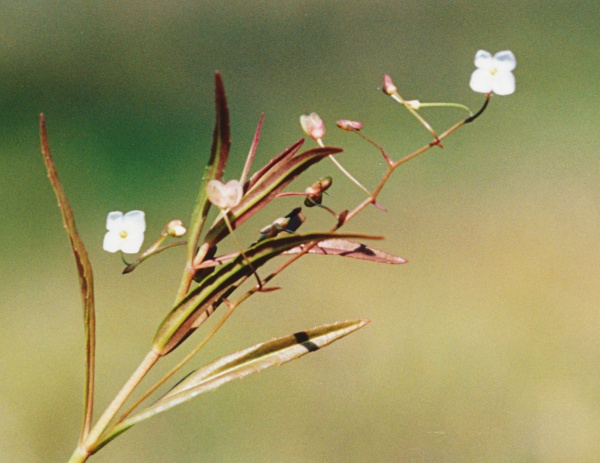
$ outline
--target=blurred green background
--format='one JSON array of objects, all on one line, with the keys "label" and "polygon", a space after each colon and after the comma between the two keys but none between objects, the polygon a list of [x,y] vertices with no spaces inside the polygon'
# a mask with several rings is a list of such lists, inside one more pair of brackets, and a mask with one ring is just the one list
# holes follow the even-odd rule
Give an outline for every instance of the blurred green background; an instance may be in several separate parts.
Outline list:
[{"label": "blurred green background", "polygon": [[[226,178],[238,177],[261,111],[266,118],[257,160],[261,164],[302,136],[298,115],[316,110],[329,126],[326,143],[345,147],[344,165],[371,187],[383,172],[378,153],[352,135],[333,128],[336,118],[363,120],[369,133],[397,159],[429,140],[425,130],[378,90],[384,73],[392,75],[403,97],[428,101],[458,101],[477,109],[484,99],[467,87],[476,50],[512,50],[517,58],[517,92],[510,97],[494,97],[484,116],[446,141],[444,150],[433,150],[399,169],[380,198],[388,213],[369,209],[347,230],[387,235],[378,246],[409,259],[409,265],[389,267],[334,258],[307,257],[276,280],[285,290],[253,298],[236,315],[193,365],[271,338],[332,321],[353,318],[372,318],[370,326],[322,351],[291,364],[231,384],[130,430],[90,460],[94,462],[568,462],[600,461],[600,205],[598,61],[600,6],[597,2],[537,1],[457,2],[421,1],[17,1],[0,1],[0,230],[3,244],[0,271],[0,432],[0,462],[65,462],[76,444],[82,403],[83,335],[77,277],[67,240],[39,152],[37,114],[46,113],[53,154],[95,268],[98,318],[98,411],[102,410],[145,354],[157,326],[173,301],[183,259],[182,248],[160,255],[125,277],[119,257],[100,249],[108,211],[142,209],[147,213],[149,243],[170,218],[188,220],[210,146],[213,121],[213,71],[221,70],[229,97],[233,133],[232,162]],[[363,196],[326,161],[307,177],[330,173],[336,176],[328,204],[341,211]],[[258,229],[296,204],[285,200],[238,236],[249,243]],[[443,129],[465,115],[457,110],[422,110],[436,128]],[[330,226],[326,213],[310,210],[309,228]]]}]

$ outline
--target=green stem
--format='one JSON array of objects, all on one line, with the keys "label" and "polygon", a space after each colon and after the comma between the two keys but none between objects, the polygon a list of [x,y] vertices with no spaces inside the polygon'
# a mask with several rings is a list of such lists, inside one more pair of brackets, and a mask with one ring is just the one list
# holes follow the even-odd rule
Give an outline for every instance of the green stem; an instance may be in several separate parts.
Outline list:
[{"label": "green stem", "polygon": [[78,446],[68,463],[78,463],[85,462],[97,449],[100,437],[116,414],[121,407],[144,377],[161,356],[152,349],[146,356],[112,401],[88,435],[83,443]]},{"label": "green stem", "polygon": [[427,107],[452,107],[462,109],[468,112],[470,116],[474,113],[465,105],[457,103],[431,102],[433,103],[420,103],[419,106],[420,108]]},{"label": "green stem", "polygon": [[77,447],[72,455],[68,461],[68,463],[82,463],[86,462],[91,455],[85,451],[85,450],[80,447]]},{"label": "green stem", "polygon": [[396,92],[391,95],[393,99],[394,99],[404,106],[429,132],[439,143],[439,138],[436,133],[431,126],[413,107],[406,103],[404,99]]},{"label": "green stem", "polygon": [[[198,345],[189,353],[174,367],[164,376],[158,381],[139,398],[115,423],[112,430],[118,431],[118,425],[122,422],[146,399],[161,386],[172,377],[196,355],[214,336],[224,324],[239,304],[232,304],[226,313]],[[104,441],[104,437],[107,439],[111,438],[110,434],[103,437],[102,441]]]}]

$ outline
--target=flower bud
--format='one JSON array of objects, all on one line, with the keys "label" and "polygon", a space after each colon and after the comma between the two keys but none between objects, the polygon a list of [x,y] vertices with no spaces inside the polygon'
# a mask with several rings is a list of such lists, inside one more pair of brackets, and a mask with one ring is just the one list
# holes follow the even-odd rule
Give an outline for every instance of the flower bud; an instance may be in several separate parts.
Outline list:
[{"label": "flower bud", "polygon": [[185,227],[183,227],[182,222],[181,220],[171,220],[167,225],[167,234],[172,237],[178,237],[176,238],[183,236],[187,231]]},{"label": "flower bud", "polygon": [[388,95],[391,95],[397,92],[397,88],[394,84],[390,76],[386,74],[384,76],[384,81],[382,91]]},{"label": "flower bud", "polygon": [[348,131],[357,131],[363,128],[364,126],[365,125],[358,121],[346,120],[337,120],[337,125],[340,129]]}]

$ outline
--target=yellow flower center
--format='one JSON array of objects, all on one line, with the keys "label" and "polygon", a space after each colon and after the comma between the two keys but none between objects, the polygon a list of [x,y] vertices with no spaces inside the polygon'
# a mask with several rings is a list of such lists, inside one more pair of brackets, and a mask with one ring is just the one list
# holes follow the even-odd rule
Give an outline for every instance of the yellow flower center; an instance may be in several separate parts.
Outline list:
[{"label": "yellow flower center", "polygon": [[123,230],[119,233],[119,236],[123,239],[125,239],[127,236],[127,231]]}]

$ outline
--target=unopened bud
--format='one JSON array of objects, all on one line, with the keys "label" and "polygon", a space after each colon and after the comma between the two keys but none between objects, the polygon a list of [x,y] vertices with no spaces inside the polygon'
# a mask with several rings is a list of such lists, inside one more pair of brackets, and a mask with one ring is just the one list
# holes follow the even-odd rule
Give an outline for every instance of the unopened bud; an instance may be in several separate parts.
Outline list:
[{"label": "unopened bud", "polygon": [[337,125],[340,129],[348,131],[357,131],[363,128],[364,126],[365,125],[358,121],[346,120],[337,120]]},{"label": "unopened bud", "polygon": [[183,227],[182,222],[181,220],[171,220],[167,225],[167,234],[172,237],[180,237],[184,235],[187,231],[185,227]]},{"label": "unopened bud", "polygon": [[314,112],[308,115],[302,115],[300,118],[300,123],[302,128],[311,138],[315,140],[319,140],[323,137],[325,133],[325,128],[322,119]]},{"label": "unopened bud", "polygon": [[383,92],[387,94],[387,95],[391,95],[397,92],[397,88],[394,84],[390,76],[386,74],[384,76],[383,89],[382,87]]}]

